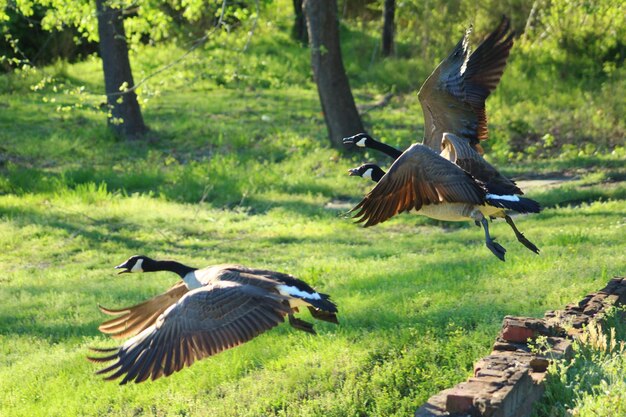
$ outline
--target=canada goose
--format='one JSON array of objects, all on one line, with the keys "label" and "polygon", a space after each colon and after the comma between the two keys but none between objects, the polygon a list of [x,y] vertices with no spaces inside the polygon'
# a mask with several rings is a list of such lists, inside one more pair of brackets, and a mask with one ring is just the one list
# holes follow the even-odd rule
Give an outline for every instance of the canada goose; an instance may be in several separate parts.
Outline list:
[{"label": "canada goose", "polygon": [[[415,144],[405,152],[394,163],[387,174],[375,164],[366,164],[350,170],[350,175],[362,176],[387,185],[380,188],[378,184],[352,211],[361,209],[354,217],[361,217],[360,221],[367,221],[364,226],[369,226],[385,220],[395,214],[415,207],[418,213],[433,218],[452,221],[473,220],[484,227],[487,247],[500,259],[504,260],[505,249],[490,238],[486,217],[494,218],[499,217],[504,218],[514,232],[519,242],[535,253],[539,253],[539,249],[520,232],[504,209],[510,209],[521,213],[540,212],[540,205],[536,201],[519,196],[523,193],[515,183],[502,175],[465,141],[451,134],[444,133],[442,145],[444,149],[437,159],[435,153],[425,146]],[[475,197],[482,198],[482,203],[475,203]]]},{"label": "canada goose", "polygon": [[[482,155],[483,151],[479,141],[488,139],[487,119],[485,108],[485,101],[498,84],[504,71],[513,41],[514,34],[510,29],[509,20],[504,16],[499,26],[481,42],[474,52],[470,54],[469,43],[470,27],[449,56],[441,62],[424,83],[418,93],[424,117],[424,137],[422,143],[436,152],[440,152],[444,132],[451,133],[467,140],[472,148]],[[370,148],[382,151],[395,159],[400,156],[397,150],[375,140],[365,132],[343,139],[344,144]]]},{"label": "canada goose", "polygon": [[303,281],[284,273],[235,265],[219,265],[198,269],[173,261],[158,261],[145,256],[134,256],[114,268],[121,269],[120,273],[170,271],[179,275],[183,279],[164,293],[135,306],[115,310],[99,307],[106,314],[119,316],[100,325],[99,330],[115,338],[132,337],[119,347],[92,350],[110,354],[103,357],[88,357],[92,362],[104,362],[115,361],[112,365],[100,370],[96,374],[112,373],[105,380],[113,380],[125,374],[120,384],[132,381],[138,383],[150,378],[154,380],[162,376],[168,376],[195,361],[241,344],[278,325],[288,316],[290,325],[298,329],[314,334],[313,325],[292,316],[301,307],[307,307],[315,318],[337,324],[337,308],[328,295],[319,293]]},{"label": "canada goose", "polygon": [[[425,129],[423,144],[415,144],[403,152],[362,133],[344,139],[344,144],[377,149],[396,160],[386,175],[380,167],[366,166],[362,173],[378,183],[352,211],[366,227],[379,223],[400,212],[415,208],[419,213],[436,219],[452,221],[473,220],[484,228],[487,247],[500,259],[504,260],[505,249],[491,238],[486,217],[503,217],[514,231],[518,240],[535,253],[539,252],[538,248],[524,237],[504,210],[505,208],[524,213],[540,211],[538,202],[518,196],[524,193],[512,181],[503,176],[480,156],[484,153],[479,141],[487,139],[487,119],[485,111],[485,101],[500,81],[513,41],[513,36],[508,19],[503,16],[502,23],[470,54],[468,46],[469,30],[446,59],[442,61],[424,83],[418,94],[424,115]],[[351,175],[359,175],[358,168],[351,171]]]}]

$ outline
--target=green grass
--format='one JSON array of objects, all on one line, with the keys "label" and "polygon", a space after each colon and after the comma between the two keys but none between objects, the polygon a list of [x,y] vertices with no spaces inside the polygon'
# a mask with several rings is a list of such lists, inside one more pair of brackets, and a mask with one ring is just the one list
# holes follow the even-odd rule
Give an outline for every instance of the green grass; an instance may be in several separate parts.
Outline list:
[{"label": "green grass", "polygon": [[[151,130],[145,142],[127,142],[110,135],[98,106],[103,88],[99,62],[94,59],[71,65],[60,63],[44,70],[57,81],[34,91],[29,88],[41,78],[41,73],[0,76],[0,266],[4,272],[0,281],[0,416],[96,415],[291,416],[402,416],[410,414],[429,396],[470,376],[474,360],[488,353],[505,314],[541,316],[546,309],[557,309],[604,285],[613,276],[626,271],[624,247],[626,200],[623,147],[571,150],[551,159],[534,159],[550,154],[548,147],[514,154],[515,163],[505,160],[511,149],[503,138],[508,118],[536,118],[535,109],[556,118],[562,112],[537,99],[544,90],[530,82],[531,98],[521,100],[522,84],[513,79],[488,103],[495,139],[486,144],[495,165],[516,178],[574,176],[576,180],[554,188],[528,189],[547,208],[541,214],[516,218],[517,225],[542,251],[538,257],[517,242],[505,222],[493,222],[492,231],[508,250],[506,263],[499,262],[484,245],[482,231],[470,224],[442,223],[407,214],[368,230],[353,224],[344,214],[372,184],[346,176],[347,169],[368,160],[389,161],[373,152],[344,155],[328,146],[325,126],[308,67],[308,51],[292,44],[287,37],[288,17],[283,10],[274,26],[261,23],[246,55],[211,44],[186,62],[155,78],[140,90],[145,119]],[[316,338],[283,326],[163,380],[122,387],[93,375],[97,367],[85,360],[89,346],[111,346],[115,344],[96,330],[103,318],[96,305],[116,307],[134,304],[167,289],[177,278],[167,274],[117,276],[112,267],[139,252],[157,258],[173,258],[197,267],[227,261],[290,272],[331,295],[340,308],[340,326],[318,322]],[[347,64],[359,104],[371,101],[393,88],[400,92],[387,108],[368,111],[364,121],[379,138],[403,148],[421,136],[421,112],[414,90],[430,66],[413,57],[370,62],[371,33],[345,27]],[[143,49],[133,60],[137,80],[183,52],[178,48]]]},{"label": "green grass", "polygon": [[[537,257],[516,242],[505,223],[492,226],[501,243],[509,249],[507,263],[501,263],[482,245],[481,230],[468,226],[447,231],[433,225],[415,225],[414,216],[405,216],[371,230],[359,228],[324,206],[329,200],[322,195],[295,195],[260,214],[251,214],[249,209],[222,210],[203,205],[178,203],[139,195],[130,197],[108,193],[104,187],[85,187],[58,195],[1,196],[1,263],[6,273],[1,286],[0,345],[3,361],[0,371],[1,415],[130,415],[134,414],[211,415],[407,415],[434,392],[467,378],[476,359],[488,352],[504,314],[539,315],[547,309],[559,307],[604,284],[611,276],[623,272],[626,260],[622,251],[625,202],[595,203],[574,208],[549,209],[539,215],[518,220],[519,227],[543,250]],[[195,266],[223,262],[236,262],[288,271],[331,294],[340,308],[340,326],[318,323],[319,335],[315,338],[283,326],[237,348],[198,363],[180,373],[157,382],[125,387],[104,382],[92,374],[98,367],[86,362],[87,346],[115,344],[97,332],[97,326],[104,318],[95,305],[122,306],[139,302],[167,288],[177,278],[167,274],[117,277],[112,267],[134,253],[174,258]]]}]

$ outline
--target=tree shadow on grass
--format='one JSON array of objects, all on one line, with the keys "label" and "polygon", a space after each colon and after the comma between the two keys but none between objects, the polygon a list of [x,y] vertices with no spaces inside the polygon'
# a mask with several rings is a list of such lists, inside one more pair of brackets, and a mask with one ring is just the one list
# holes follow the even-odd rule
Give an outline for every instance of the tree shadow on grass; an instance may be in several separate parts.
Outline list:
[{"label": "tree shadow on grass", "polygon": [[[7,221],[15,224],[20,227],[24,227],[35,224],[50,229],[60,229],[66,231],[70,237],[80,236],[88,241],[87,247],[98,248],[107,242],[114,242],[130,248],[137,248],[144,247],[145,243],[136,239],[119,235],[119,230],[137,230],[138,225],[112,217],[104,219],[94,219],[83,213],[75,212],[68,212],[64,214],[32,208],[31,209],[0,207],[0,218],[5,217]],[[105,229],[103,231],[93,230],[95,228]]]}]

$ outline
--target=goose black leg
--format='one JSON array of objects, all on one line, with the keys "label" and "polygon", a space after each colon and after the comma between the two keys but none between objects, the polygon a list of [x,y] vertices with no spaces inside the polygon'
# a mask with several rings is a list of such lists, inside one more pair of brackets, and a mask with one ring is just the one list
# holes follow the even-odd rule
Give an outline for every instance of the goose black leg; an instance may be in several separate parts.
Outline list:
[{"label": "goose black leg", "polygon": [[295,328],[312,334],[316,334],[312,324],[297,318],[292,314],[288,314],[289,323],[290,325]]},{"label": "goose black leg", "polygon": [[506,252],[506,249],[497,243],[495,242],[495,238],[492,238],[489,233],[488,227],[488,223],[487,219],[483,217],[480,221],[483,226],[485,233],[486,245],[492,252],[496,257],[502,261],[505,260],[504,256]]},{"label": "goose black leg", "polygon": [[509,215],[505,215],[505,220],[513,230],[517,239],[521,243],[530,250],[539,255],[539,249],[531,242],[526,238],[525,238],[524,234],[519,231],[515,225],[512,219]]}]

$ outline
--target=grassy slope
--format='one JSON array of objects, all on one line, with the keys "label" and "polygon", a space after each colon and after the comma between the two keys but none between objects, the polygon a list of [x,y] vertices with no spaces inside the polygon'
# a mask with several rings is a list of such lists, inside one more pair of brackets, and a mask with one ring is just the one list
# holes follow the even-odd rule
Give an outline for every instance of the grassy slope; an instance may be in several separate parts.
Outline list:
[{"label": "grassy slope", "polygon": [[[154,133],[148,143],[119,142],[105,131],[102,115],[89,110],[55,111],[60,102],[73,99],[58,95],[56,104],[42,99],[53,96],[49,88],[30,93],[27,81],[3,78],[0,139],[5,161],[0,180],[0,265],[5,272],[0,285],[0,415],[291,415],[296,416],[407,415],[433,393],[467,377],[474,360],[488,351],[504,314],[540,315],[547,309],[558,308],[603,285],[612,275],[625,273],[624,224],[626,186],[597,184],[598,173],[566,187],[529,193],[550,207],[541,214],[518,219],[518,227],[543,250],[537,257],[516,242],[506,223],[494,223],[493,232],[508,250],[506,263],[499,262],[484,246],[481,231],[470,224],[445,225],[406,215],[365,231],[341,215],[370,185],[345,175],[347,168],[378,155],[356,155],[345,159],[326,146],[325,131],[313,85],[293,71],[279,78],[282,58],[270,55],[263,59],[251,54],[242,65],[266,65],[268,75],[247,84],[265,83],[273,88],[219,88],[222,80],[198,78],[194,68],[212,64],[199,59],[168,74],[160,95],[150,100],[144,114]],[[174,258],[196,266],[222,262],[236,262],[291,272],[330,294],[340,307],[341,326],[319,323],[317,338],[282,326],[238,348],[200,362],[171,378],[122,388],[92,375],[96,367],[85,360],[88,345],[113,346],[115,342],[100,335],[96,328],[103,318],[96,304],[114,307],[134,304],[169,287],[176,278],[166,274],[117,277],[111,267],[135,253]],[[371,111],[367,117],[384,139],[403,146],[411,142],[420,112],[415,96],[403,96],[384,109]],[[517,175],[588,165],[587,169],[623,175],[622,156],[598,156],[504,167]],[[65,82],[85,83],[92,92],[101,88],[97,61],[67,67],[60,73]],[[355,94],[364,102],[383,91],[362,82]],[[295,58],[290,68],[300,69],[308,54],[295,48],[284,52]],[[146,70],[157,52],[147,50],[138,71]],[[591,202],[575,207],[556,207],[562,201]],[[259,51],[267,40],[260,31]]]}]

